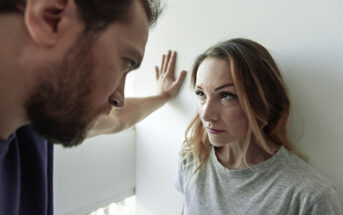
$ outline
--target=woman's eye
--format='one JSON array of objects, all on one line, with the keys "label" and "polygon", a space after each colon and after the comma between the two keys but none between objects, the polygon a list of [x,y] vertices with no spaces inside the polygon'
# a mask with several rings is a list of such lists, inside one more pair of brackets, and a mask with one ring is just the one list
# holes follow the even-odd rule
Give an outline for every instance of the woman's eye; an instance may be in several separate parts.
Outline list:
[{"label": "woman's eye", "polygon": [[227,92],[223,92],[220,94],[220,98],[226,100],[231,100],[237,97],[237,96],[231,93]]},{"label": "woman's eye", "polygon": [[203,92],[198,90],[199,91],[195,91],[195,93],[199,99],[203,99],[205,96]]}]

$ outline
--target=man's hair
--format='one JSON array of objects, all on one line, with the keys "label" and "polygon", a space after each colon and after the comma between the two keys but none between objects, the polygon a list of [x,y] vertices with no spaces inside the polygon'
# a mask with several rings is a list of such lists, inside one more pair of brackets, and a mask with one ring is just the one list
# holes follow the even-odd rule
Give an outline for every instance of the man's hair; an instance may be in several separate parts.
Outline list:
[{"label": "man's hair", "polygon": [[[134,0],[110,0],[112,1],[104,0],[74,0],[78,8],[79,14],[81,18],[85,24],[85,31],[99,31],[105,29],[109,25],[114,22],[119,21],[123,21],[130,18],[129,11],[131,5]],[[150,27],[154,26],[158,18],[162,11],[160,0],[141,0],[144,6],[145,11],[147,15]],[[0,0],[0,13],[17,12],[22,13],[24,7],[25,9],[26,0]]]}]

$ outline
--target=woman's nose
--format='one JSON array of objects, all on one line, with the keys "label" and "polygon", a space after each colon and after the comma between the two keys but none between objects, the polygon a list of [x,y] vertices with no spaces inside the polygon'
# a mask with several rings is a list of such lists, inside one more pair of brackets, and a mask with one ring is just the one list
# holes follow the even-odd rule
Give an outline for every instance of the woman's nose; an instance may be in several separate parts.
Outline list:
[{"label": "woman's nose", "polygon": [[204,106],[203,109],[202,117],[204,121],[211,122],[218,120],[218,114],[215,108],[215,105],[211,103],[213,102],[208,101]]}]

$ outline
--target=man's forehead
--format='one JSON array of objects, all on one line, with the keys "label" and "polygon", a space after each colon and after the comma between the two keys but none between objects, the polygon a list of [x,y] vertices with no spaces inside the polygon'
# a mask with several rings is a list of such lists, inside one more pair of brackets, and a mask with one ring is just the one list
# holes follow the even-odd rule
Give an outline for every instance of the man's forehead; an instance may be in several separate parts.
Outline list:
[{"label": "man's forehead", "polygon": [[142,0],[134,0],[132,3],[130,10],[131,15],[131,19],[127,22],[129,23],[123,25],[128,31],[126,36],[126,40],[128,48],[127,48],[130,53],[141,59],[143,56],[148,37],[149,31],[149,26],[148,19]]},{"label": "man's forehead", "polygon": [[129,55],[130,57],[134,57],[137,61],[142,59],[144,54],[145,48],[147,42],[149,31],[148,21],[146,16],[145,11],[142,4],[137,3],[140,1],[136,0],[132,3],[134,5],[130,8],[131,18],[125,21],[120,21],[112,23],[103,34],[107,41],[117,46],[122,54]]},{"label": "man's forehead", "polygon": [[122,35],[122,43],[123,41],[122,48],[123,46],[125,52],[132,57],[133,57],[138,61],[140,62],[143,58],[148,37],[148,31],[144,31],[144,30],[139,31],[137,28],[135,31],[131,31],[127,34],[126,35]]}]

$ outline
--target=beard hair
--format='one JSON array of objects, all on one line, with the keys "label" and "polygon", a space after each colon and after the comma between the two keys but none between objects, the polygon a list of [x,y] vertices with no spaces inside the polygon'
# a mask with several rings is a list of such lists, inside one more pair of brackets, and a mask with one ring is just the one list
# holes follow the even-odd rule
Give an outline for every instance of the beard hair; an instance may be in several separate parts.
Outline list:
[{"label": "beard hair", "polygon": [[92,56],[93,56],[92,50],[94,42],[96,38],[86,34],[82,34],[77,42],[73,45],[60,62],[51,63],[41,67],[39,73],[43,74],[35,90],[34,90],[26,104],[26,110],[29,119],[36,131],[41,135],[54,143],[61,144],[65,147],[70,147],[78,145],[85,139],[89,130],[97,117],[103,113],[109,112],[110,104],[106,104],[95,106],[92,102],[94,99],[93,93],[97,88],[94,78],[95,74]]}]

